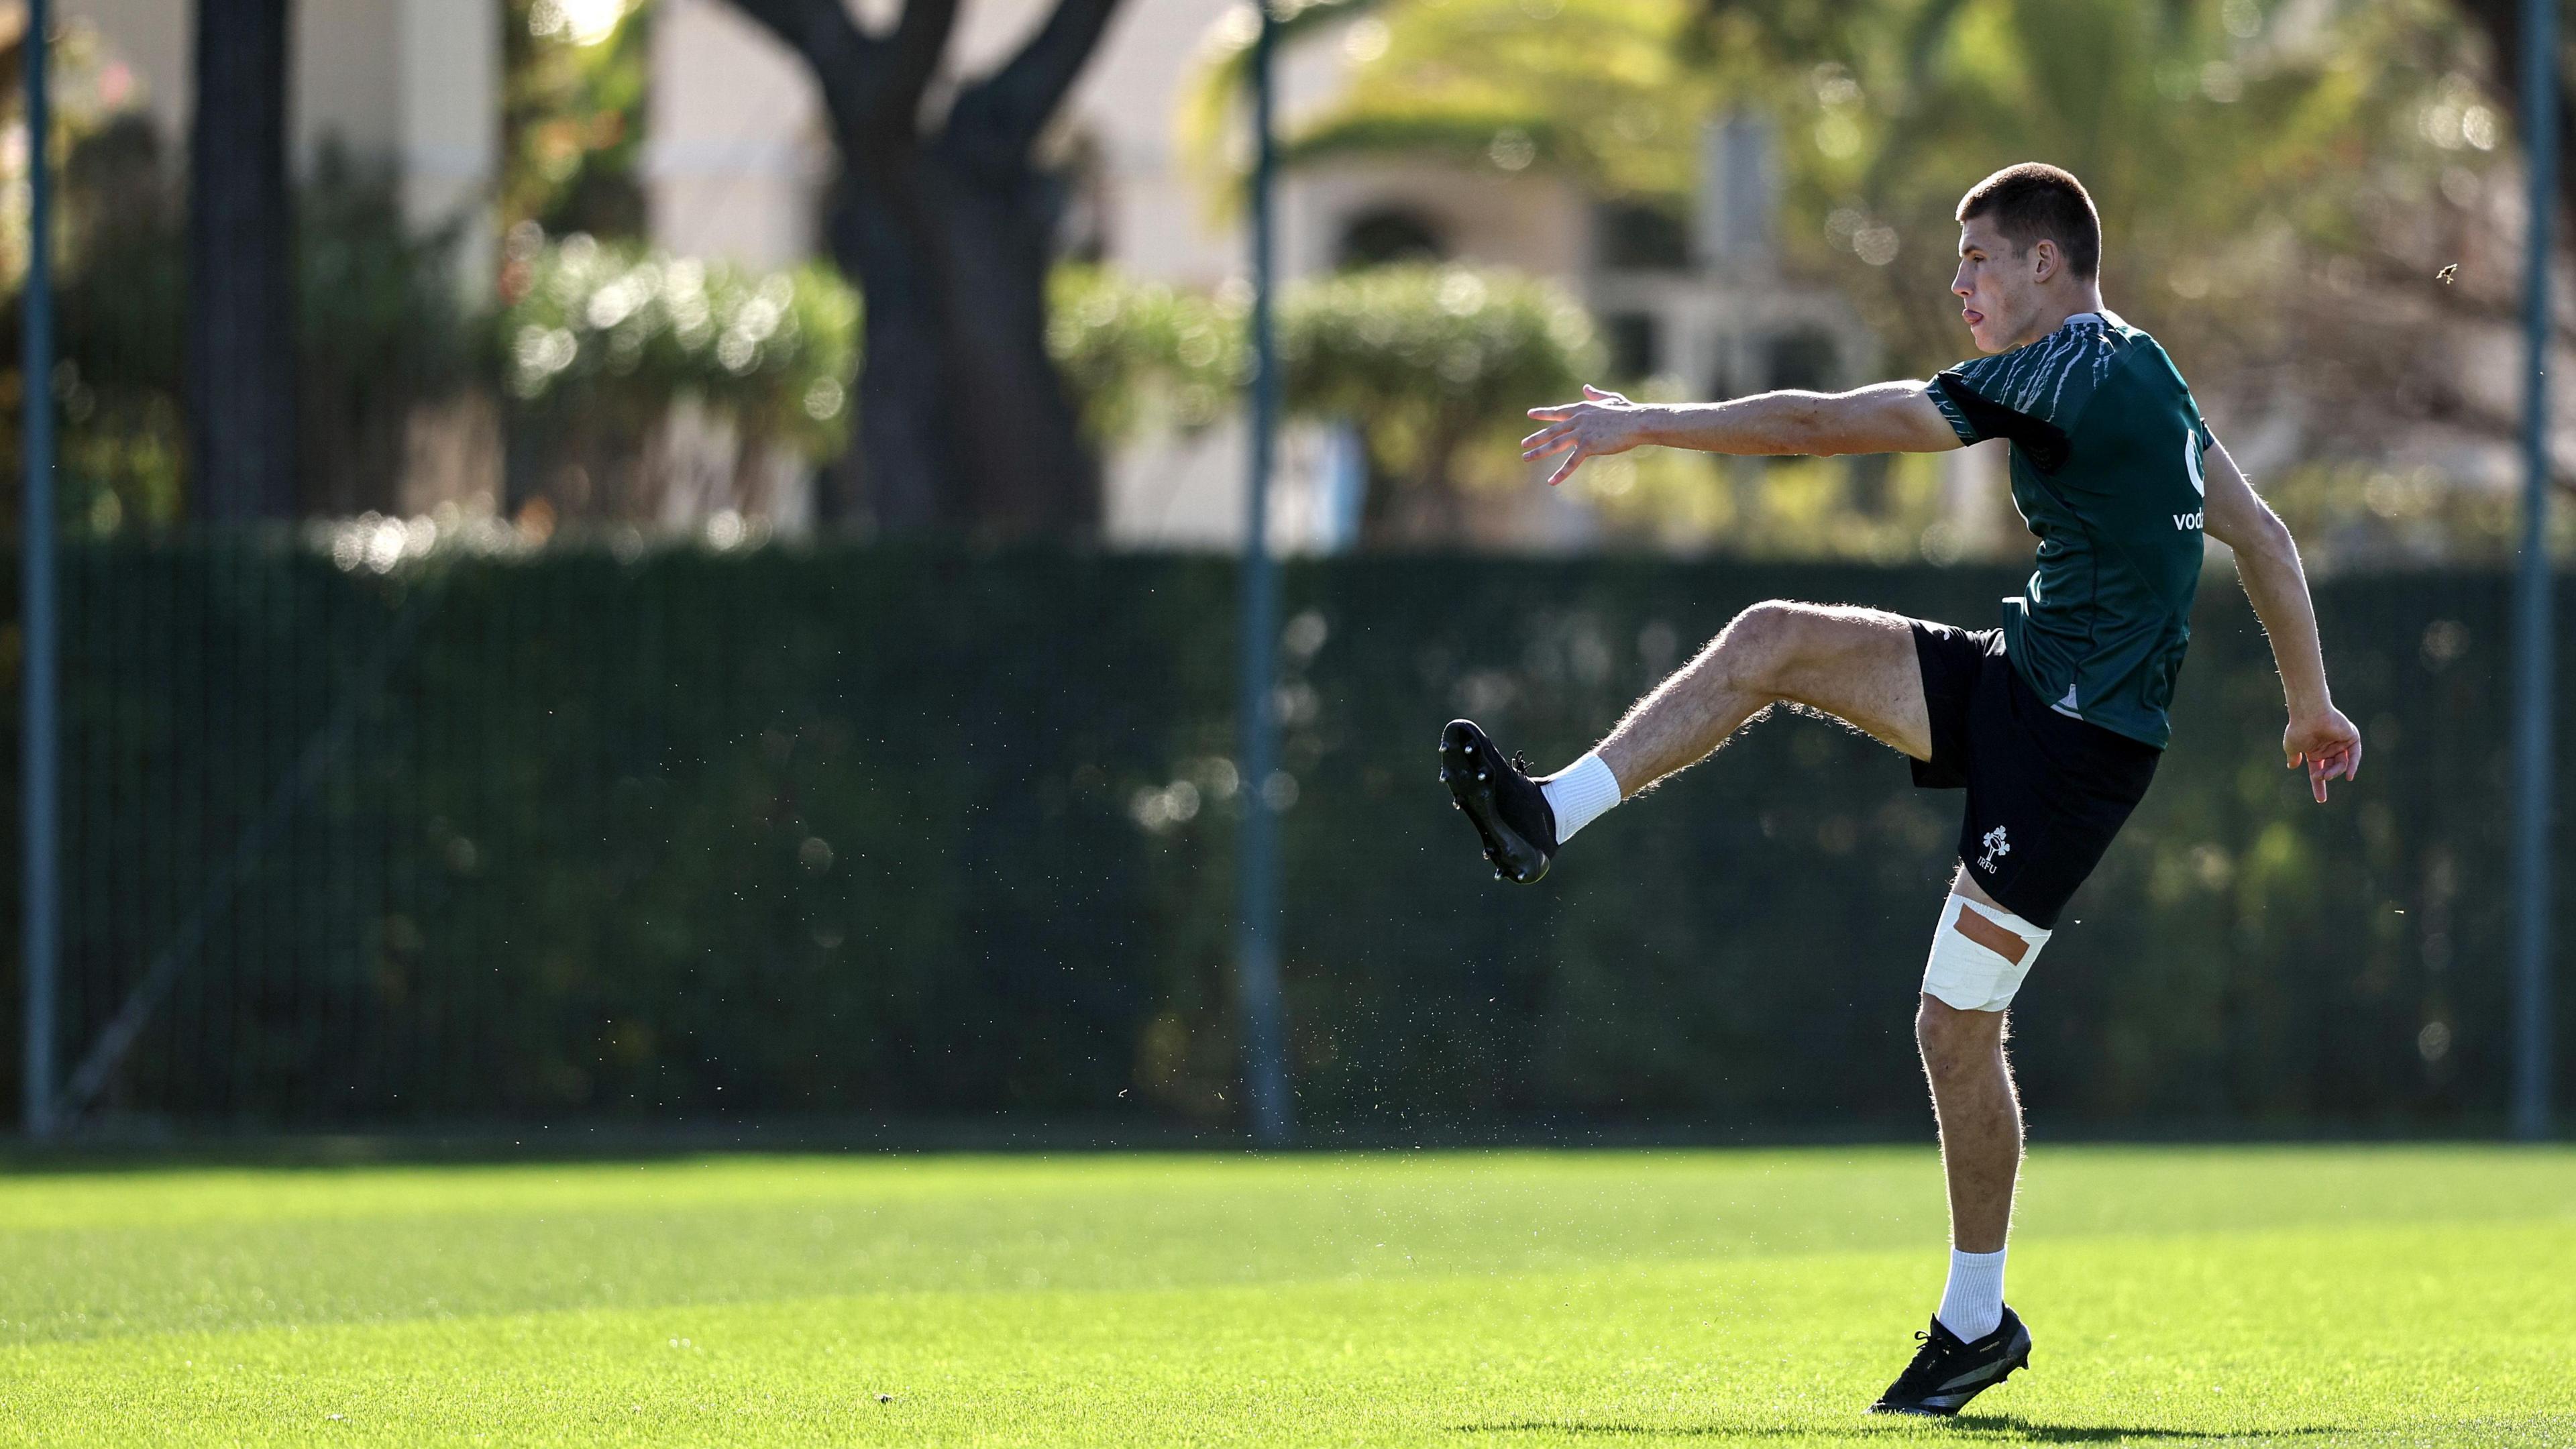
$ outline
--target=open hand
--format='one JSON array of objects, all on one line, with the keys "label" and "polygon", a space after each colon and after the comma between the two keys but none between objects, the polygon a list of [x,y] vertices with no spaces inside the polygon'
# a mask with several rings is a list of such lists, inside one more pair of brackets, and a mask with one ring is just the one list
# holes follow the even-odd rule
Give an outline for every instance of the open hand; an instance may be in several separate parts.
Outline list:
[{"label": "open hand", "polygon": [[2283,740],[2287,767],[2306,766],[2314,799],[2322,805],[2328,798],[2327,782],[2337,778],[2356,779],[2363,752],[2359,730],[2339,710],[2328,704],[2318,715],[2292,717]]},{"label": "open hand", "polygon": [[1621,394],[1585,384],[1583,402],[1529,409],[1528,416],[1549,425],[1522,440],[1524,461],[1533,461],[1563,452],[1567,458],[1546,481],[1553,487],[1568,479],[1586,458],[1622,453],[1643,442],[1642,429],[1645,410]]}]

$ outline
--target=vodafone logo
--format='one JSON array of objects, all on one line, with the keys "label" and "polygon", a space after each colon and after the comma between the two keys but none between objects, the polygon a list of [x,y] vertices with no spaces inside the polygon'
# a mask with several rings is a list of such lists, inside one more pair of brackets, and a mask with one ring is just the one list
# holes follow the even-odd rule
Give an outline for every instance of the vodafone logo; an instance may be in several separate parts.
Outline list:
[{"label": "vodafone logo", "polygon": [[[2197,495],[2205,498],[2206,491],[2197,429],[2186,428],[2184,441],[2186,473]],[[2191,531],[2204,529],[2205,508],[2187,513],[2177,513],[2172,515],[2175,528],[2179,531]]]}]

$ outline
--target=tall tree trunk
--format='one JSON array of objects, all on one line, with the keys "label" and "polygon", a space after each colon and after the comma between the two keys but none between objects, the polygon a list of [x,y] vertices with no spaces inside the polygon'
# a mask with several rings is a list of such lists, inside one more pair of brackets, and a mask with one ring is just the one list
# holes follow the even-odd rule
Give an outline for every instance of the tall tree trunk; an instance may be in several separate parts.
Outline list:
[{"label": "tall tree trunk", "polygon": [[1046,344],[1048,276],[1054,259],[1057,221],[1055,191],[1031,162],[1026,145],[978,111],[961,106],[935,150],[943,192],[948,286],[945,309],[955,448],[977,526],[1006,533],[1054,535],[1096,527],[1101,502],[1097,464],[1080,440],[1078,416]]},{"label": "tall tree trunk", "polygon": [[842,166],[841,193],[827,228],[834,259],[859,287],[865,306],[863,371],[857,391],[859,444],[870,510],[886,529],[946,527],[999,535],[1083,533],[1098,524],[1098,469],[1081,442],[1076,412],[1046,348],[1047,284],[1057,217],[1052,189],[1032,160],[1037,138],[1092,52],[1120,0],[1058,0],[1042,26],[1003,67],[960,88],[941,127],[925,128],[920,113],[960,0],[907,0],[891,33],[865,33],[838,0],[733,0],[805,59],[823,92]]},{"label": "tall tree trunk", "polygon": [[199,518],[224,522],[289,516],[295,488],[295,308],[291,256],[292,213],[288,182],[290,0],[198,0],[195,42],[195,109],[191,141],[189,246],[188,391],[193,510]]},{"label": "tall tree trunk", "polygon": [[937,301],[944,289],[930,273],[934,259],[898,221],[894,199],[908,178],[881,175],[870,181],[846,174],[827,231],[834,262],[861,291],[863,302],[862,369],[855,388],[856,442],[865,515],[879,528],[901,533],[939,526],[956,472],[944,423],[950,406]]}]

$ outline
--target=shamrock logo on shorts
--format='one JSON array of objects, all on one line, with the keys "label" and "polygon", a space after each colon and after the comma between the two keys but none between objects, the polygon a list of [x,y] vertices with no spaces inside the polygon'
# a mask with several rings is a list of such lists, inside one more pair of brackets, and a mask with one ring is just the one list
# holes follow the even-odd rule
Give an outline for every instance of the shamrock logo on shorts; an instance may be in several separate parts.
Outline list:
[{"label": "shamrock logo on shorts", "polygon": [[1997,861],[2011,852],[2005,827],[1997,826],[1982,837],[1984,853],[1979,860],[1979,869],[1990,873],[1995,870]]}]

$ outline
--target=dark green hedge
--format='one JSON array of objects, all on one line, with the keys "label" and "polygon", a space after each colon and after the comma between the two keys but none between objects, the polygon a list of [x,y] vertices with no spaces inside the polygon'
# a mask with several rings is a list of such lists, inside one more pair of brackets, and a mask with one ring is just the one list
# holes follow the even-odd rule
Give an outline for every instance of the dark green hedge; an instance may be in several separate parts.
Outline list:
[{"label": "dark green hedge", "polygon": [[[303,552],[201,543],[80,550],[67,557],[68,1058],[76,1058],[233,855],[233,845],[405,616],[416,631],[312,792],[263,854],[111,1088],[111,1111],[184,1120],[314,1124],[670,1113],[947,1114],[992,1111],[1231,1121],[1232,574],[1223,560],[858,547],[462,561],[380,577]],[[1541,890],[1497,887],[1434,780],[1438,725],[1466,712],[1552,766],[1746,603],[1773,596],[1861,602],[1983,627],[2013,580],[2003,574],[1638,561],[1364,557],[1292,566],[1285,674],[1289,989],[1299,1108],[1308,1121],[1364,1129],[1586,1121],[1764,1127],[1919,1115],[1909,1020],[1960,797],[1911,791],[1897,757],[1823,723],[1781,718],[1587,833]],[[2321,811],[2279,762],[2280,703],[2261,637],[2232,581],[2210,581],[2159,781],[2023,993],[2017,1048],[2035,1113],[2064,1122],[2474,1125],[2499,1113],[2506,1074],[2506,586],[2497,576],[2421,574],[2334,582],[2319,591],[2338,692],[2370,737],[2364,778]]]}]

